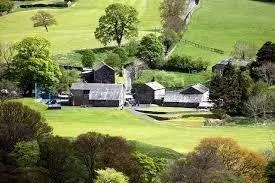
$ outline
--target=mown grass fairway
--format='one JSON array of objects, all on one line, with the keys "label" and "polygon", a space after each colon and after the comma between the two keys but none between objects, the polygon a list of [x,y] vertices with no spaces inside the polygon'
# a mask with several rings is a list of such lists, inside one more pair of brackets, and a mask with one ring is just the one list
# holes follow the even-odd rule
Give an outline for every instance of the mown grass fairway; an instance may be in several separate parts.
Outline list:
[{"label": "mown grass fairway", "polygon": [[217,54],[187,45],[182,43],[181,42],[173,54],[188,55],[195,57],[201,57],[207,60],[212,64],[217,63],[220,59],[228,57],[233,48],[235,41],[247,41],[254,42],[260,48],[262,44],[268,41],[275,41],[275,24],[274,20],[275,12],[275,3],[270,3],[253,0],[201,0],[200,7],[195,12],[191,18],[191,21],[186,32],[184,34],[184,39],[200,43],[205,46],[217,48],[225,51],[224,55]]},{"label": "mown grass fairway", "polygon": [[181,152],[191,151],[198,143],[202,138],[212,136],[226,136],[234,138],[243,146],[256,151],[260,151],[271,147],[270,143],[270,139],[274,134],[272,130],[268,128],[246,127],[216,127],[218,128],[210,127],[185,127],[181,125],[174,125],[167,122],[159,122],[142,117],[137,117],[127,110],[121,110],[114,108],[79,108],[65,107],[61,110],[57,111],[47,111],[45,107],[35,103],[32,99],[23,99],[19,100],[35,109],[40,110],[48,122],[53,128],[54,133],[58,135],[75,137],[81,133],[84,133],[90,131],[95,131],[106,134],[123,136],[129,140],[136,140],[145,143],[158,146],[165,147]]},{"label": "mown grass fairway", "polygon": [[80,49],[100,47],[102,46],[94,37],[94,31],[98,24],[99,17],[104,14],[104,11],[107,6],[112,3],[123,3],[134,6],[139,14],[140,23],[139,28],[141,36],[148,33],[152,32],[155,28],[159,28],[160,26],[159,6],[160,0],[78,0],[76,4],[72,7],[63,9],[45,9],[55,16],[58,23],[58,25],[49,27],[49,32],[47,33],[43,27],[33,28],[33,23],[30,19],[38,10],[31,10],[21,11],[9,14],[0,18],[0,41],[7,42],[12,41],[10,42],[18,41],[27,36],[42,36],[48,38],[52,44],[53,50],[55,52],[67,52]]}]

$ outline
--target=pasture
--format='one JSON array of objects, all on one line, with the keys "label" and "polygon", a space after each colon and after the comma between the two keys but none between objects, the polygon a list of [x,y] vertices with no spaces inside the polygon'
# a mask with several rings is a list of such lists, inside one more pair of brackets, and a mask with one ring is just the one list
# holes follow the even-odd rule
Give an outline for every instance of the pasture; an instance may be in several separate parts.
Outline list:
[{"label": "pasture", "polygon": [[[90,131],[94,131],[106,134],[122,136],[129,140],[134,140],[151,145],[169,148],[181,152],[187,152],[192,150],[202,138],[213,136],[222,136],[231,137],[235,139],[244,147],[257,151],[261,151],[271,147],[270,139],[274,137],[274,132],[271,128],[257,127],[203,127],[198,125],[198,119],[193,118],[189,119],[185,119],[189,126],[179,125],[177,120],[167,121],[160,122],[147,117],[134,115],[130,110],[122,110],[115,108],[81,108],[65,107],[61,110],[57,111],[48,111],[45,106],[39,103],[35,103],[33,99],[20,99],[24,104],[28,105],[37,110],[41,111],[49,124],[53,129],[54,133],[61,136],[75,137],[81,133],[84,133]],[[192,120],[194,120],[194,125],[192,125]]]},{"label": "pasture", "polygon": [[275,42],[275,26],[274,22],[275,10],[275,3],[266,2],[259,0],[201,0],[200,6],[194,13],[191,18],[191,21],[182,39],[193,41],[205,46],[220,49],[226,52],[222,55],[203,50],[198,48],[187,45],[182,42],[180,43],[174,53],[180,55],[189,55],[195,58],[200,57],[210,62],[212,65],[216,63],[221,59],[228,57],[232,51],[235,41],[247,41],[255,43],[260,48],[262,44],[267,41],[271,41]]},{"label": "pasture", "polygon": [[28,36],[39,36],[46,37],[52,44],[53,52],[63,53],[81,49],[101,47],[103,46],[94,38],[94,31],[98,24],[99,17],[104,14],[104,11],[107,6],[112,3],[123,3],[134,6],[139,14],[140,25],[139,23],[140,36],[151,32],[160,28],[159,6],[160,0],[78,0],[72,7],[63,9],[44,9],[55,16],[58,23],[58,25],[49,27],[49,32],[47,33],[43,27],[35,28],[33,26],[33,22],[29,19],[38,11],[37,9],[20,11],[16,12],[0,17],[0,42],[13,42],[18,41]]}]

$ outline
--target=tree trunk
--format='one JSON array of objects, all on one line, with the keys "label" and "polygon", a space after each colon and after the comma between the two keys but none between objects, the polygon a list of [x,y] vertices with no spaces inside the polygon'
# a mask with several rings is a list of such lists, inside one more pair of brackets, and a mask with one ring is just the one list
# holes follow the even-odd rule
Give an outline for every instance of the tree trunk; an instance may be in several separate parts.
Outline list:
[{"label": "tree trunk", "polygon": [[46,25],[45,24],[45,28],[48,33],[48,29]]}]

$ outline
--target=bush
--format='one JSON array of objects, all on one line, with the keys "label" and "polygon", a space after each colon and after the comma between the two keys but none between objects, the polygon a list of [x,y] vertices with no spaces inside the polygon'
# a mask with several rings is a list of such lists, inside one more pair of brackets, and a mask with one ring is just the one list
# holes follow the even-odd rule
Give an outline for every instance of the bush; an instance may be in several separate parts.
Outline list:
[{"label": "bush", "polygon": [[135,57],[137,55],[139,43],[137,41],[133,40],[129,41],[125,46],[125,50],[127,51],[128,57]]},{"label": "bush", "polygon": [[105,169],[107,170],[99,170],[97,171],[98,175],[96,180],[95,183],[128,183],[128,177],[127,177],[120,172],[118,172],[114,169],[110,168]]},{"label": "bush", "polygon": [[172,56],[163,67],[163,69],[170,71],[185,72],[185,73],[198,72],[202,71],[207,69],[208,65],[209,64],[200,58],[196,59],[197,60],[192,60],[192,58],[188,56]]},{"label": "bush", "polygon": [[104,61],[106,64],[114,68],[118,68],[121,64],[121,60],[119,55],[115,53],[108,53],[107,56]]},{"label": "bush", "polygon": [[128,59],[128,55],[126,50],[122,47],[118,47],[114,49],[113,52],[114,53],[118,55],[119,55],[121,64],[122,65],[126,63]]},{"label": "bush", "polygon": [[9,0],[0,0],[0,12],[6,12],[4,11],[10,12],[12,9],[14,5],[14,2]]},{"label": "bush", "polygon": [[96,59],[95,53],[93,51],[89,50],[90,51],[84,52],[86,53],[82,55],[81,59],[83,67],[91,67],[89,68],[93,67],[94,64]]}]

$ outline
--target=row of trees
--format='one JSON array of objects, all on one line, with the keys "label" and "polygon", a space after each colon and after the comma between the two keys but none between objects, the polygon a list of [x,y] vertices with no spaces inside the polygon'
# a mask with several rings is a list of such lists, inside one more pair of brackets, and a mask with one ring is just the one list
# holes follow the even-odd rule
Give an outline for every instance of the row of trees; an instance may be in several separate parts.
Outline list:
[{"label": "row of trees", "polygon": [[[265,119],[267,113],[271,112],[274,108],[273,104],[275,100],[274,93],[270,92],[268,89],[269,86],[274,84],[275,64],[275,45],[270,42],[266,42],[261,48],[256,55],[256,61],[252,62],[245,67],[241,66],[241,67],[235,65],[229,64],[225,69],[222,74],[218,74],[212,77],[210,84],[210,98],[215,104],[217,109],[221,109],[228,114],[246,114],[257,119],[257,117],[264,117]],[[236,57],[238,55],[242,58],[251,58],[253,57],[250,51],[252,49],[246,49],[250,46],[244,46],[245,49],[240,49],[238,46]]]},{"label": "row of trees", "polygon": [[168,182],[208,183],[212,182],[223,183],[232,182],[236,183],[247,182],[255,182],[259,183],[268,181],[272,182],[274,175],[273,161],[268,162],[264,156],[242,148],[231,138],[215,137],[203,139],[193,152],[188,153],[182,158],[169,163],[160,158],[153,158],[136,151],[135,147],[128,144],[126,140],[120,137],[114,137],[93,132],[81,134],[75,139],[56,136],[52,136],[52,128],[48,126],[41,114],[17,102],[1,102],[0,107],[0,170],[1,182],[36,182],[34,183],[51,182],[61,183],[68,182],[122,183],[135,182],[141,183]]},{"label": "row of trees", "polygon": [[159,158],[154,159],[143,154],[136,152],[134,147],[128,144],[126,140],[120,137],[113,137],[92,132],[81,134],[75,139],[65,138],[52,135],[52,128],[48,126],[41,114],[17,102],[2,102],[0,106],[0,168],[1,182],[54,182],[58,183],[71,182],[87,182],[106,183],[115,180],[119,183],[128,182],[152,182],[153,180],[164,167],[165,161]]}]

